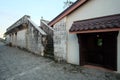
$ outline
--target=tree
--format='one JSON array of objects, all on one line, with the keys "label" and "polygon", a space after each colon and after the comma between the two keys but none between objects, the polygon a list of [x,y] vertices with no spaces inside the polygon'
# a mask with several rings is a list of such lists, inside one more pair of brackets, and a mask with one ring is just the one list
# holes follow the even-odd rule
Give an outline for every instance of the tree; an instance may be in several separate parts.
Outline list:
[{"label": "tree", "polygon": [[69,0],[65,1],[67,2],[64,2],[64,8],[66,8],[73,4],[73,2]]}]

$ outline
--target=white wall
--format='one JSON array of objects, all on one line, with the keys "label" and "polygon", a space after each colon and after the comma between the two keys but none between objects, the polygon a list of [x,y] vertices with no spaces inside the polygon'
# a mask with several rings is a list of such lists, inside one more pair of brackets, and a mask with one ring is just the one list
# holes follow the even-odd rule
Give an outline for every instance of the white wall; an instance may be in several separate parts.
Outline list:
[{"label": "white wall", "polygon": [[16,42],[16,37],[14,32],[12,35],[12,46],[16,46],[17,45]]},{"label": "white wall", "polygon": [[72,22],[75,20],[82,20],[92,18],[104,16],[115,14],[120,14],[120,0],[89,0],[89,1],[75,11],[71,14],[69,15],[71,19],[72,18],[74,20],[69,19],[69,16],[68,18],[69,22],[73,21]]},{"label": "white wall", "polygon": [[79,65],[79,45],[77,36],[74,34],[68,34],[67,48],[67,62],[70,63],[74,64]]},{"label": "white wall", "polygon": [[120,74],[120,30],[119,32],[117,42],[117,70]]},{"label": "white wall", "polygon": [[7,35],[6,38],[6,44],[9,44],[11,39],[9,35]]},{"label": "white wall", "polygon": [[67,58],[68,56],[68,62],[71,63],[75,64],[79,64],[79,49],[78,40],[76,34],[69,34],[69,29],[70,29],[73,22],[74,21],[80,20],[84,20],[86,19],[98,17],[110,15],[115,14],[120,14],[120,0],[89,0],[89,1],[75,11],[69,15],[67,17],[67,24],[68,40],[68,50],[67,54],[68,52]]},{"label": "white wall", "polygon": [[[26,37],[27,41],[26,39],[27,43],[27,47],[26,47],[29,51],[34,52],[34,53],[39,55],[43,55],[43,52],[44,48],[41,41],[42,37],[42,36],[38,30],[33,27],[35,26],[31,25],[28,25],[28,28]],[[37,33],[36,34],[36,32],[37,32]]]},{"label": "white wall", "polygon": [[21,30],[17,32],[17,45],[21,47],[22,48],[26,48],[26,33],[27,29],[23,29],[25,30]]}]

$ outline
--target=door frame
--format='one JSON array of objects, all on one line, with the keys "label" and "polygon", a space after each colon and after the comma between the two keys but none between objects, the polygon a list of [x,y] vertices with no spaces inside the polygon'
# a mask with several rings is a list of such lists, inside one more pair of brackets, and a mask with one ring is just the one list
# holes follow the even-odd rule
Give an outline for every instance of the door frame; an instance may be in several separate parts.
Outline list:
[{"label": "door frame", "polygon": [[[112,66],[115,66],[114,69],[110,68],[108,69],[115,70],[116,72],[117,68],[117,41],[118,31],[113,31],[115,32],[107,32],[93,33],[89,33],[81,34],[77,34],[79,46],[79,51],[80,57],[79,61],[80,59],[79,63],[80,61],[80,66],[87,65],[88,64],[85,59],[86,55],[84,52],[86,50],[84,45],[87,45],[85,43],[86,39],[85,41],[85,36],[84,35],[88,36],[87,35],[89,36],[91,34],[103,34],[103,35],[108,33],[109,34],[116,36],[114,37],[115,39],[115,47],[114,56],[115,54],[114,58],[115,64]],[[107,68],[109,68],[105,66],[105,65],[101,66]],[[105,55],[105,57],[106,57],[106,56]]]}]

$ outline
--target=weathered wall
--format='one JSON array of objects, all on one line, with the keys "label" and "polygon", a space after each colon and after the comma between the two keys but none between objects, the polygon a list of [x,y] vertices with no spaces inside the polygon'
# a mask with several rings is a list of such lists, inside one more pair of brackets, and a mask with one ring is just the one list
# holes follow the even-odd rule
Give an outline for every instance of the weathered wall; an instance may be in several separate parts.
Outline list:
[{"label": "weathered wall", "polygon": [[11,40],[10,35],[7,35],[6,38],[6,44],[9,44]]},{"label": "weathered wall", "polygon": [[54,34],[54,55],[56,60],[61,61],[65,60],[66,62],[66,54],[67,56],[66,51],[66,45],[67,47],[66,42],[67,38],[65,37],[67,37],[66,28],[66,18],[63,19],[54,25],[54,31],[55,29]]},{"label": "weathered wall", "polygon": [[[8,45],[11,41],[12,45],[13,46],[18,46],[18,47],[26,49],[37,54],[42,55],[43,55],[44,49],[44,48],[41,41],[42,41],[42,36],[38,30],[34,28],[34,26],[30,24],[29,24],[28,28],[25,28],[21,30],[19,30],[15,33],[16,32],[12,32],[12,35],[11,33],[7,35],[6,38],[6,42]],[[11,34],[11,37],[10,35]]]},{"label": "weathered wall", "polygon": [[70,63],[79,64],[79,49],[78,40],[76,34],[69,34],[69,30],[73,22],[79,20],[83,20],[91,18],[99,17],[104,16],[115,14],[119,14],[120,12],[120,8],[118,7],[120,7],[119,3],[120,5],[120,0],[108,0],[110,1],[106,0],[89,0],[89,1],[76,10],[74,12],[67,16],[67,24],[68,40],[68,62]]},{"label": "weathered wall", "polygon": [[44,47],[45,49],[44,48],[45,57],[54,58],[54,49],[53,36],[54,29],[52,27],[48,26],[45,20],[41,20],[41,24],[40,28],[47,34],[46,39],[44,43]]},{"label": "weathered wall", "polygon": [[8,28],[6,33],[7,37],[6,35],[7,40],[6,41],[7,43],[11,43],[13,47],[14,46],[18,46],[18,47],[26,49],[34,53],[41,55],[43,55],[44,48],[42,42],[43,36],[44,38],[47,34],[34,23],[30,18],[30,16],[25,15]]},{"label": "weathered wall", "polygon": [[27,29],[24,29],[17,32],[17,46],[21,47],[22,48],[26,48],[26,33]]},{"label": "weathered wall", "polygon": [[117,70],[120,74],[120,30],[118,35],[117,42]]},{"label": "weathered wall", "polygon": [[13,37],[12,42],[12,46],[17,46],[17,37],[16,33],[13,33],[12,35]]},{"label": "weathered wall", "polygon": [[33,52],[37,54],[42,55],[43,53],[44,48],[41,42],[42,38],[42,36],[38,30],[36,29],[31,25],[29,25],[28,33],[27,37],[28,37],[27,41],[28,39],[27,43],[28,41],[28,49]]}]

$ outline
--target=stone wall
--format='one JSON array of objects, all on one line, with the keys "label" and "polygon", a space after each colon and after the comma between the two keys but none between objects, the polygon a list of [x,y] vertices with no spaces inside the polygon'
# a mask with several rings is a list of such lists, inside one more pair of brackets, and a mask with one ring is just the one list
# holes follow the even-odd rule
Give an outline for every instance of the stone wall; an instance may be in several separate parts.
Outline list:
[{"label": "stone wall", "polygon": [[38,30],[34,28],[34,26],[30,24],[28,30],[28,31],[27,35],[28,33],[27,37],[28,49],[33,52],[40,55],[43,55],[44,48],[42,43],[42,39],[43,37]]},{"label": "stone wall", "polygon": [[53,36],[54,42],[54,55],[56,60],[59,61],[66,61],[66,56],[67,54],[66,49],[67,43],[66,45],[67,37],[66,39],[67,35],[66,28],[66,24],[65,19],[62,20],[58,22],[58,23],[54,25],[54,31],[55,29],[54,34],[54,38]]},{"label": "stone wall", "polygon": [[[22,18],[13,24],[13,26],[10,26],[10,29],[9,27],[6,33],[6,43],[11,45],[12,46],[18,47],[24,49],[25,49],[36,54],[40,55],[44,55],[44,48],[43,43],[42,43],[45,37],[46,37],[46,33],[41,29],[33,22],[31,22],[33,21],[28,18],[30,17],[25,17],[25,21],[24,18],[24,17]],[[16,26],[17,25],[19,26]]]},{"label": "stone wall", "polygon": [[6,39],[5,40],[6,44],[9,44],[10,42],[10,35],[6,35]]},{"label": "stone wall", "polygon": [[12,46],[16,46],[23,49],[27,49],[27,50],[39,55],[43,55],[44,51],[44,48],[42,42],[42,38],[45,36],[42,36],[38,30],[34,28],[35,27],[30,24],[28,27],[28,28],[21,30],[20,30],[15,33],[10,34],[6,36],[6,44],[10,44]]},{"label": "stone wall", "polygon": [[[26,31],[27,31],[27,29],[24,29],[17,32],[17,35],[16,36],[17,36],[17,39],[16,39],[17,43],[14,43],[14,45],[21,47],[21,48],[26,48],[27,45],[26,45]],[[15,37],[14,37],[14,40],[15,40]],[[12,43],[13,44],[13,43]]]},{"label": "stone wall", "polygon": [[54,29],[52,27],[48,26],[46,22],[44,21],[46,20],[41,20],[41,24],[40,28],[45,32],[47,33],[46,39],[44,43],[45,45],[44,44],[45,50],[44,49],[45,57],[48,57],[53,59],[54,57],[54,49],[53,36]]}]

